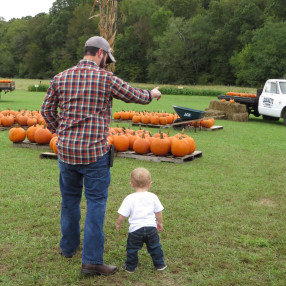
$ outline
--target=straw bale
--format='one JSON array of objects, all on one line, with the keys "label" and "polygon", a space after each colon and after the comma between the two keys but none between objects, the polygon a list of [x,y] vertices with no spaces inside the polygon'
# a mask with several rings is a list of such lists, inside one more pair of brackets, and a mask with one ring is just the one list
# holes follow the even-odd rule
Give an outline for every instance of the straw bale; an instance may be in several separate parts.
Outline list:
[{"label": "straw bale", "polygon": [[205,109],[207,113],[204,115],[208,117],[215,116],[225,115],[225,118],[229,120],[240,121],[248,121],[248,114],[246,105],[238,103],[230,103],[229,101],[223,102],[216,100],[212,100],[214,101],[210,101],[210,103],[209,108]]},{"label": "straw bale", "polygon": [[226,117],[225,112],[218,110],[208,108],[204,110],[206,111],[205,116],[206,117],[222,116],[224,116],[220,119],[226,119]]},{"label": "straw bale", "polygon": [[235,121],[244,122],[248,121],[249,115],[247,112],[245,113],[233,113],[232,116],[232,120]]},{"label": "straw bale", "polygon": [[219,110],[219,108],[220,102],[216,100],[211,100],[213,101],[210,101],[209,109],[214,109]]}]

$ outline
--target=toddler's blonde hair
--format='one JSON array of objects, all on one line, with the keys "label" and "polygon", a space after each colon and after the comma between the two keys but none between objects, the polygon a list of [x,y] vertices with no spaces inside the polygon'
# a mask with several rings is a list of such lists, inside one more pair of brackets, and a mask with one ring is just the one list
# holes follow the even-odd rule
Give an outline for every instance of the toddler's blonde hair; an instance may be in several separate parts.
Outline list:
[{"label": "toddler's blonde hair", "polygon": [[141,188],[148,187],[151,182],[151,175],[149,171],[146,169],[141,167],[134,169],[131,173],[131,182],[135,188]]}]

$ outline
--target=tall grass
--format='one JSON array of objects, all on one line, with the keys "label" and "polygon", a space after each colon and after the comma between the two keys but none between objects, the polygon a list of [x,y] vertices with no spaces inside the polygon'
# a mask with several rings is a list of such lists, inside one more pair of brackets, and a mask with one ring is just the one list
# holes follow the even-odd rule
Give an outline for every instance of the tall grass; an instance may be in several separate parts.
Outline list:
[{"label": "tall grass", "polygon": [[[0,284],[11,286],[17,285],[281,285],[285,285],[286,269],[285,221],[286,217],[285,181],[286,133],[282,122],[266,122],[252,116],[248,122],[237,122],[216,120],[216,125],[223,125],[223,130],[213,132],[201,131],[185,131],[195,139],[197,149],[203,152],[202,158],[183,164],[157,163],[124,158],[115,158],[106,214],[105,231],[106,237],[105,262],[119,266],[124,263],[128,223],[124,223],[119,233],[115,229],[117,211],[124,197],[132,191],[129,184],[129,174],[135,167],[142,166],[151,170],[153,184],[150,191],[156,193],[164,206],[164,229],[160,235],[168,268],[161,273],[155,271],[145,248],[139,252],[140,264],[137,271],[131,275],[121,271],[111,277],[97,277],[85,278],[80,276],[81,249],[70,261],[59,256],[60,224],[60,194],[58,184],[58,168],[56,160],[39,159],[39,154],[46,150],[15,148],[8,138],[8,131],[0,131],[0,175],[0,219],[1,223],[0,240]],[[214,98],[209,97],[169,95],[146,106],[127,104],[114,99],[114,110],[142,109],[173,111],[173,104],[204,110]],[[0,108],[40,109],[44,94],[16,90],[9,94],[3,95]],[[85,202],[83,197],[82,208],[82,232],[84,226]],[[170,130],[172,135],[178,132],[174,130]],[[156,128],[150,132],[158,132]]]}]

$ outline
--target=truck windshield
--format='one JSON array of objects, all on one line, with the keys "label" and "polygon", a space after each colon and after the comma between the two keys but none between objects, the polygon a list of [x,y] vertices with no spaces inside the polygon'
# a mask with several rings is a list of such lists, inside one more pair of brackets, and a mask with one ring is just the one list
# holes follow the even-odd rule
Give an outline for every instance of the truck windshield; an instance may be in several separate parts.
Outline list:
[{"label": "truck windshield", "polygon": [[285,94],[286,94],[286,82],[279,82],[280,88],[282,93]]}]

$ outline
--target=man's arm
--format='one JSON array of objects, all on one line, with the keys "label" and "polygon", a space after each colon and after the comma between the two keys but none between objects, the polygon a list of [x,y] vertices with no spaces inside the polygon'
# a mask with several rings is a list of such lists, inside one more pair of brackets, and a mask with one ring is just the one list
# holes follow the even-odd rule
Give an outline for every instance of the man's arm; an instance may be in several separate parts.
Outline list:
[{"label": "man's arm", "polygon": [[58,126],[58,109],[57,111],[58,105],[58,97],[57,97],[51,83],[42,105],[41,109],[41,113],[47,124],[48,129],[53,133],[55,133]]},{"label": "man's arm", "polygon": [[148,90],[143,90],[138,88],[134,88],[129,85],[129,84],[118,77],[117,77],[113,75],[111,78],[112,82],[111,89],[112,96],[117,99],[123,100],[125,102],[130,103],[128,102],[143,104],[149,104],[152,100],[153,98],[157,98],[158,101],[161,97],[161,93],[158,88],[159,87],[154,88],[152,91]]}]

